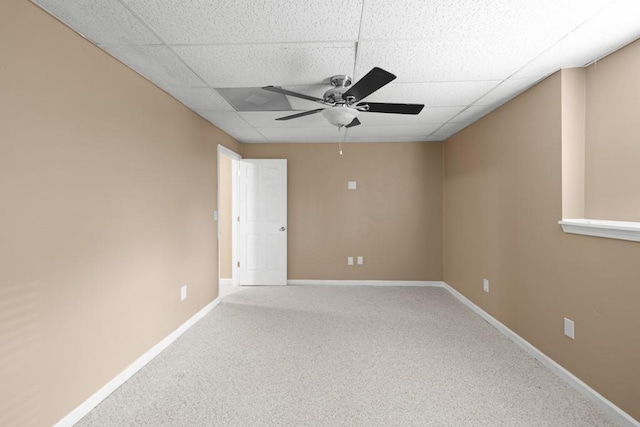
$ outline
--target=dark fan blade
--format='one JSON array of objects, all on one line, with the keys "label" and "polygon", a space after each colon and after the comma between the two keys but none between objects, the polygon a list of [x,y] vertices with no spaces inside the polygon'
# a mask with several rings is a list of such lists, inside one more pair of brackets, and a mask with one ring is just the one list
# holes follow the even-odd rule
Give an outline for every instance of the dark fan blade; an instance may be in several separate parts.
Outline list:
[{"label": "dark fan blade", "polygon": [[305,116],[317,113],[323,110],[324,110],[324,108],[320,108],[320,109],[306,111],[301,113],[291,115],[275,119],[278,120],[288,120]]},{"label": "dark fan blade", "polygon": [[369,102],[358,104],[358,106],[365,105],[369,106],[368,112],[385,113],[408,114],[416,115],[420,113],[424,106],[425,105],[419,104],[412,104],[390,103],[376,103]]},{"label": "dark fan blade", "polygon": [[396,76],[378,67],[375,67],[370,71],[353,86],[342,95],[342,99],[346,99],[350,96],[355,97],[355,101],[360,101],[387,84],[396,78]]},{"label": "dark fan blade", "polygon": [[349,124],[344,127],[348,128],[360,125],[361,123],[357,117],[353,119],[353,121]]},{"label": "dark fan blade", "polygon": [[263,87],[261,88],[265,90],[283,94],[312,101],[322,103],[324,104],[324,100],[319,98],[287,90],[279,87],[271,86]]}]

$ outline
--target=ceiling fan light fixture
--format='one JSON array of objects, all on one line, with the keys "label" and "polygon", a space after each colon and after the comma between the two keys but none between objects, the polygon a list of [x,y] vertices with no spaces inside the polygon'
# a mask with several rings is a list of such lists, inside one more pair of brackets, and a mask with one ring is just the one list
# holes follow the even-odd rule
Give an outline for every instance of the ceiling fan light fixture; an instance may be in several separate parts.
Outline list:
[{"label": "ceiling fan light fixture", "polygon": [[358,110],[344,106],[338,106],[329,108],[322,110],[322,114],[327,121],[331,124],[340,128],[348,125],[358,116],[359,112]]}]

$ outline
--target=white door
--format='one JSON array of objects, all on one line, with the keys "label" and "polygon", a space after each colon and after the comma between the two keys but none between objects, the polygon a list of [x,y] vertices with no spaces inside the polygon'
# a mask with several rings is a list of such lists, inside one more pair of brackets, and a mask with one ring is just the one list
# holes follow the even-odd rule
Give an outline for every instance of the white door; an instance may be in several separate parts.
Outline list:
[{"label": "white door", "polygon": [[239,160],[240,171],[239,184],[239,213],[238,217],[239,235],[239,285],[286,285],[287,275],[287,162],[282,159],[266,159],[246,160]]}]

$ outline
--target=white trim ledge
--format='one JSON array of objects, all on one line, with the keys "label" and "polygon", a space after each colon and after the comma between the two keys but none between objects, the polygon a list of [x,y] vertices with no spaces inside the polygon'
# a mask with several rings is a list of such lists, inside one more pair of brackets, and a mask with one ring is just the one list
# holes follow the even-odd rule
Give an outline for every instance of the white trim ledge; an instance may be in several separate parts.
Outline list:
[{"label": "white trim ledge", "polygon": [[220,303],[220,297],[218,297],[207,305],[161,341],[142,355],[117,376],[111,380],[85,401],[71,412],[54,425],[54,427],[71,427],[79,421],[106,398],[170,345],[179,337]]},{"label": "white trim ledge", "polygon": [[300,286],[310,285],[313,286],[321,285],[336,286],[366,286],[389,287],[444,287],[444,282],[438,281],[397,281],[375,280],[287,280],[287,285]]},{"label": "white trim ledge", "polygon": [[564,219],[558,222],[561,225],[564,232],[568,233],[607,238],[635,241],[640,241],[640,222],[615,221],[587,219]]},{"label": "white trim ledge", "polygon": [[456,298],[485,320],[508,338],[527,352],[555,374],[595,404],[604,412],[621,426],[640,427],[640,423],[566,369],[493,317],[449,285],[443,282],[443,287]]}]

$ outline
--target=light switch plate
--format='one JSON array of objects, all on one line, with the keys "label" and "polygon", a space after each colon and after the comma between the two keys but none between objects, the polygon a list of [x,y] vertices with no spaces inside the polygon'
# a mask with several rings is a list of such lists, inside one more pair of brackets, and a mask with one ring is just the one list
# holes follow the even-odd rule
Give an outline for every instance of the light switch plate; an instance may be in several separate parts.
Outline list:
[{"label": "light switch plate", "polygon": [[183,287],[182,285],[180,292],[181,290],[181,301],[186,299],[187,297],[187,287],[185,284]]},{"label": "light switch plate", "polygon": [[564,334],[570,338],[575,340],[575,331],[574,326],[575,326],[573,321],[567,318],[564,318]]},{"label": "light switch plate", "polygon": [[347,261],[350,266],[354,265],[354,261],[353,257],[348,257],[348,261]]},{"label": "light switch plate", "polygon": [[363,256],[358,256],[357,259],[357,264],[359,265],[363,265]]},{"label": "light switch plate", "polygon": [[348,189],[351,190],[356,190],[357,186],[357,182],[355,181],[348,181]]}]

